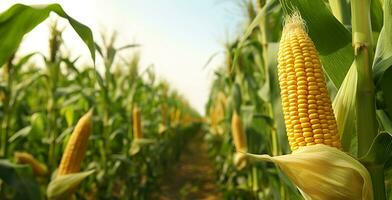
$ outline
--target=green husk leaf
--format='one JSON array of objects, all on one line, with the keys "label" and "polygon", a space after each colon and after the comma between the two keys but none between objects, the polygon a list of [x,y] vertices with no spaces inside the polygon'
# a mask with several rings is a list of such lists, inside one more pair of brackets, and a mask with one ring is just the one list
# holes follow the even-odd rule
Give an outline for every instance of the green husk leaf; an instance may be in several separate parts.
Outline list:
[{"label": "green husk leaf", "polygon": [[47,190],[47,195],[48,199],[64,199],[68,198],[79,184],[86,178],[95,172],[95,170],[88,170],[90,171],[75,173],[64,175],[54,178],[49,184]]},{"label": "green husk leaf", "polygon": [[339,133],[341,140],[342,146],[345,151],[355,155],[357,154],[357,138],[355,126],[355,116],[356,118],[355,109],[356,109],[355,104],[356,100],[357,80],[357,73],[355,65],[352,65],[345,78],[333,102],[333,108],[337,123]]},{"label": "green husk leaf", "polygon": [[245,168],[247,166],[248,162],[246,154],[238,152],[235,152],[233,158],[233,163],[237,170],[241,170]]}]

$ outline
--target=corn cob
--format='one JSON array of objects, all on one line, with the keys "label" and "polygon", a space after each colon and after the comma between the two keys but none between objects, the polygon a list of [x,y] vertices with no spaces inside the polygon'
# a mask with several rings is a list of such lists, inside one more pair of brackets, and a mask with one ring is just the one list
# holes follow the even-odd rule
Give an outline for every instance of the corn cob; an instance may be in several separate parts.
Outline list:
[{"label": "corn cob", "polygon": [[87,148],[88,139],[91,131],[92,121],[92,111],[89,112],[82,116],[76,125],[74,130],[68,142],[62,157],[61,162],[58,168],[57,176],[65,175],[71,173],[79,172],[81,163],[85,155]]},{"label": "corn cob", "polygon": [[226,97],[224,93],[220,91],[217,96],[217,101],[215,102],[214,103],[210,111],[211,127],[214,132],[213,133],[215,134],[222,135],[224,132],[223,128],[220,123],[225,116],[225,110],[227,102]]},{"label": "corn cob", "polygon": [[235,110],[232,117],[232,124],[231,122],[232,128],[232,133],[234,142],[236,149],[236,151],[245,152],[247,151],[247,139],[245,133],[243,129],[243,125],[240,117]]},{"label": "corn cob", "polygon": [[135,139],[139,139],[143,137],[143,134],[141,124],[141,115],[140,110],[138,106],[134,106],[132,114],[133,120],[133,131],[134,137]]},{"label": "corn cob", "polygon": [[24,152],[15,152],[14,155],[16,159],[16,162],[22,164],[27,164],[31,166],[33,171],[34,175],[39,176],[43,176],[47,174],[48,172],[47,167],[42,163],[35,159],[31,154]]},{"label": "corn cob", "polygon": [[312,41],[305,30],[305,24],[300,16],[297,12],[286,21],[283,31],[278,54],[278,70],[284,115],[289,143],[293,151],[303,146],[307,146],[317,144],[323,144],[335,147],[340,148],[340,140],[330,98],[327,89],[320,60],[316,49]]}]

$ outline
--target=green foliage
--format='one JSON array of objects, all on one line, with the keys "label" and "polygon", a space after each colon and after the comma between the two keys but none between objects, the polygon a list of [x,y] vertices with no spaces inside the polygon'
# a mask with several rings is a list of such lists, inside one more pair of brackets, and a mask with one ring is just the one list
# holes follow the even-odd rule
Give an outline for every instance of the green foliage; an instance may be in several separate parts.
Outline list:
[{"label": "green foliage", "polygon": [[20,4],[16,4],[10,8],[6,11],[0,15],[0,36],[2,39],[0,43],[0,46],[2,46],[2,51],[0,55],[0,67],[14,54],[18,47],[24,35],[29,32],[35,27],[43,21],[49,16],[50,12],[54,12],[60,16],[68,20],[73,28],[89,48],[93,60],[95,60],[95,51],[94,42],[91,30],[68,15],[62,8],[59,4],[54,4],[38,6],[33,7]]},{"label": "green foliage", "polygon": [[361,157],[361,161],[365,162],[369,162],[375,165],[380,165],[382,168],[386,162],[392,158],[392,136],[390,133],[386,132],[380,132],[374,140],[372,145],[367,154],[362,158]]},{"label": "green foliage", "polygon": [[49,183],[47,190],[47,195],[48,199],[66,199],[71,193],[71,191],[75,189],[82,181],[94,172],[94,170],[83,172],[70,174],[59,177],[56,178]]},{"label": "green foliage", "polygon": [[34,178],[32,172],[31,167],[27,165],[19,165],[11,163],[7,160],[0,160],[0,179],[2,180],[11,187],[12,187],[15,192],[15,196],[6,197],[12,199],[41,199],[42,196],[40,190],[39,186],[37,182]]}]

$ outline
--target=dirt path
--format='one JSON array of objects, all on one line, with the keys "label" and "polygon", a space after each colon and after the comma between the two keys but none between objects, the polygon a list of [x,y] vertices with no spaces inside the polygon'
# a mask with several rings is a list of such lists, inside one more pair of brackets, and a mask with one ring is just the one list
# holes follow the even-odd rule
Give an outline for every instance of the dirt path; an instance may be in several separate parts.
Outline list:
[{"label": "dirt path", "polygon": [[217,200],[222,199],[218,191],[218,187],[215,183],[215,177],[212,163],[207,153],[207,145],[203,140],[203,135],[200,133],[191,139],[181,156],[178,164],[171,169],[169,171],[162,181],[162,188],[160,200]]}]

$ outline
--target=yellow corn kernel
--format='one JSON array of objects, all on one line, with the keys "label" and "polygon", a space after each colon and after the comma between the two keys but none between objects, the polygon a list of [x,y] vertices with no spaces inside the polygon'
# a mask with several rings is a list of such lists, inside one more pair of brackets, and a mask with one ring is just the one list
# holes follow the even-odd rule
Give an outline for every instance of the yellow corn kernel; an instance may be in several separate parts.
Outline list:
[{"label": "yellow corn kernel", "polygon": [[240,151],[245,152],[247,151],[247,139],[244,131],[242,122],[240,116],[236,113],[238,112],[234,112],[232,118],[232,124],[231,122],[232,128],[232,134],[234,142],[236,149],[236,151]]},{"label": "yellow corn kernel", "polygon": [[89,136],[90,136],[92,124],[92,110],[91,110],[81,117],[76,125],[72,134],[68,142],[64,152],[57,172],[57,176],[66,175],[66,174],[79,172],[81,163],[85,155],[87,149]]},{"label": "yellow corn kernel", "polygon": [[34,175],[38,176],[42,176],[47,175],[48,171],[46,166],[42,163],[37,160],[30,154],[26,152],[15,152],[14,155],[15,158],[17,163],[23,164],[27,164],[31,166],[33,171]]},{"label": "yellow corn kernel", "polygon": [[282,98],[282,103],[287,127],[287,133],[290,138],[290,146],[293,151],[300,147],[322,143],[334,147],[340,148],[340,139],[338,135],[335,118],[333,113],[331,101],[328,94],[325,80],[322,73],[322,68],[317,51],[312,41],[306,32],[304,22],[298,14],[289,17],[284,26],[278,54],[278,71],[279,77],[286,77],[280,79],[281,95],[288,98]]},{"label": "yellow corn kernel", "polygon": [[133,129],[134,139],[138,139],[143,138],[143,134],[141,124],[141,115],[140,110],[138,106],[134,106],[132,114],[133,124]]}]

